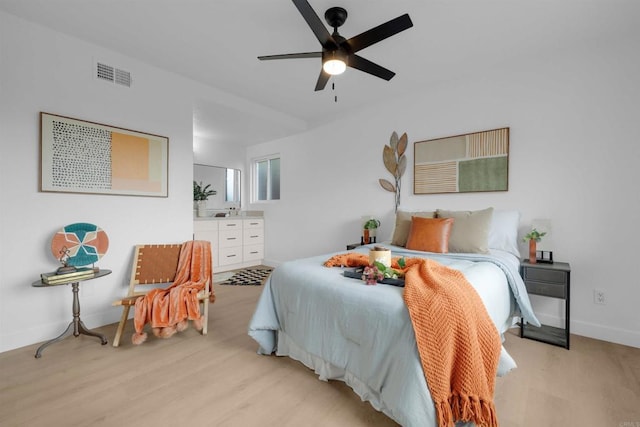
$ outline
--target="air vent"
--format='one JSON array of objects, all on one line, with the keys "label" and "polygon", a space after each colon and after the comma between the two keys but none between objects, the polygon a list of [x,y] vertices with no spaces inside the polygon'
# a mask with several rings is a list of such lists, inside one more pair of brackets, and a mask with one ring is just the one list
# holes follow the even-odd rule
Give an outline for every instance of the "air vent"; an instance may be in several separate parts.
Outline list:
[{"label": "air vent", "polygon": [[131,83],[131,81],[130,72],[118,69],[115,69],[115,83],[129,87],[130,87]]},{"label": "air vent", "polygon": [[112,66],[99,62],[97,62],[96,67],[96,78],[106,81],[129,87],[131,86],[131,76],[130,72],[116,68]]},{"label": "air vent", "polygon": [[112,82],[114,81],[114,67],[105,64],[99,63],[97,63],[97,78],[100,79],[106,80]]}]

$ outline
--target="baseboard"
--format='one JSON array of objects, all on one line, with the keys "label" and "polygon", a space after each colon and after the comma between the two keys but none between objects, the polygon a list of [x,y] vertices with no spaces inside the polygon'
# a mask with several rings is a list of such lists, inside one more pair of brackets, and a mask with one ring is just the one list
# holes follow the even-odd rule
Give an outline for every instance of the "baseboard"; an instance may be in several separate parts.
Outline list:
[{"label": "baseboard", "polygon": [[[3,352],[48,341],[60,335],[67,327],[72,320],[72,316],[70,314],[69,319],[61,320],[57,322],[40,325],[19,332],[6,334],[1,337],[1,345],[0,352]],[[93,329],[120,321],[121,311],[112,309],[110,310],[91,314],[82,312],[81,319],[88,329]],[[100,345],[100,339],[90,337],[87,339],[95,339],[97,344]],[[114,337],[106,336],[110,344]],[[134,315],[132,309],[130,316]]]},{"label": "baseboard", "polygon": [[577,321],[571,320],[571,333],[596,339],[633,347],[640,348],[640,333],[636,331],[614,328],[582,321]]}]

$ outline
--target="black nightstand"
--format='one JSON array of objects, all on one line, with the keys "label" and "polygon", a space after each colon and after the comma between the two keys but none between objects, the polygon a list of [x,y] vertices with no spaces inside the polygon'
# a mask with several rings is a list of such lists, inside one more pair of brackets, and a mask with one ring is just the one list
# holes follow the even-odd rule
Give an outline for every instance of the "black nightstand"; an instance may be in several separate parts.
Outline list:
[{"label": "black nightstand", "polygon": [[523,279],[529,294],[561,299],[565,300],[565,329],[546,325],[538,327],[528,324],[521,320],[520,336],[563,347],[569,350],[570,342],[570,273],[571,269],[569,263],[557,262],[552,264],[542,263],[531,264],[527,260],[523,260],[520,265],[520,273]]}]

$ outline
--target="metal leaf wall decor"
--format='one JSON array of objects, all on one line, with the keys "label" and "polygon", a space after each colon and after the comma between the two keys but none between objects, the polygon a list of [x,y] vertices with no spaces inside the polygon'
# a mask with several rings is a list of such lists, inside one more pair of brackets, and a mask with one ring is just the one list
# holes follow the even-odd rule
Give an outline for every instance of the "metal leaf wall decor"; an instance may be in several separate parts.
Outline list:
[{"label": "metal leaf wall decor", "polygon": [[395,193],[395,209],[396,213],[400,204],[401,184],[401,178],[406,169],[407,162],[405,154],[408,143],[407,133],[403,133],[400,138],[394,130],[390,138],[390,144],[384,146],[383,153],[383,161],[386,168],[394,177],[393,183],[386,179],[379,179],[379,182],[383,189]]}]

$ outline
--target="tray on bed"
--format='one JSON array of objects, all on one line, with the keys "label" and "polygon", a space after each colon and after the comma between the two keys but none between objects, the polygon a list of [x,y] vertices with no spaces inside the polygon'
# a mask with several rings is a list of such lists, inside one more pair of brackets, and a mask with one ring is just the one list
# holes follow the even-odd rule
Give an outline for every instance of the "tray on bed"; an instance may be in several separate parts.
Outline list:
[{"label": "tray on bed", "polygon": [[[343,273],[345,277],[362,280],[362,275],[365,267],[356,267],[358,268],[345,269]],[[404,287],[405,283],[404,279],[386,278],[376,283],[386,284],[400,287]]]}]

